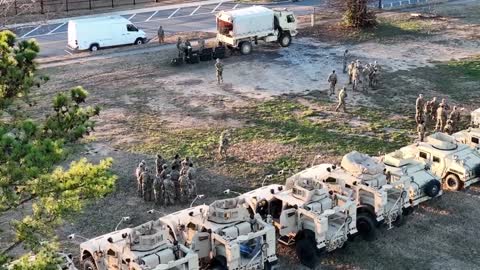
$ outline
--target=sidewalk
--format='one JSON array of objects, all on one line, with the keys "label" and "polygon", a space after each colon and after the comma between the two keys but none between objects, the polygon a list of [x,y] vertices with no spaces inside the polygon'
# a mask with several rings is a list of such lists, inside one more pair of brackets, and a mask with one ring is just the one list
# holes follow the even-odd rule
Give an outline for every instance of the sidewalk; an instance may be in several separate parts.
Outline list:
[{"label": "sidewalk", "polygon": [[35,25],[56,24],[60,24],[68,22],[70,20],[90,18],[96,17],[109,16],[117,16],[132,14],[136,13],[151,12],[190,7],[207,5],[231,2],[235,0],[204,0],[206,1],[191,2],[179,4],[159,6],[146,8],[137,9],[133,9],[118,11],[81,16],[71,17],[49,20],[15,24],[5,25],[4,28],[9,29]]}]

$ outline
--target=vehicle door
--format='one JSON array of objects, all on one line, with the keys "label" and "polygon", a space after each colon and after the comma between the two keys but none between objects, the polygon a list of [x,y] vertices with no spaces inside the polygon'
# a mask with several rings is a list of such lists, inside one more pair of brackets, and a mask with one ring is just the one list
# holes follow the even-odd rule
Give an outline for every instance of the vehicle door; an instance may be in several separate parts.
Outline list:
[{"label": "vehicle door", "polygon": [[193,236],[192,240],[192,244],[191,247],[194,252],[198,254],[199,258],[209,257],[211,249],[211,245],[210,234],[207,232],[198,232]]},{"label": "vehicle door", "polygon": [[126,27],[126,31],[124,31],[124,44],[132,44],[135,42],[139,35],[139,31],[137,27],[132,24],[128,24],[124,27]]},{"label": "vehicle door", "polygon": [[280,216],[280,224],[281,226],[279,231],[281,236],[286,235],[290,233],[296,233],[297,231],[297,209],[293,208],[288,208],[283,210]]},{"label": "vehicle door", "polygon": [[[431,168],[432,172],[437,173],[432,166],[431,154],[427,152],[420,150],[418,153],[418,159],[426,164]],[[435,168],[438,169],[438,167]]]},{"label": "vehicle door", "polygon": [[434,154],[433,154],[430,156],[431,160],[431,170],[439,175],[443,175],[445,166],[442,159]]},{"label": "vehicle door", "polygon": [[109,270],[120,270],[120,265],[118,253],[112,248],[110,248],[107,250],[106,259],[106,264]]}]

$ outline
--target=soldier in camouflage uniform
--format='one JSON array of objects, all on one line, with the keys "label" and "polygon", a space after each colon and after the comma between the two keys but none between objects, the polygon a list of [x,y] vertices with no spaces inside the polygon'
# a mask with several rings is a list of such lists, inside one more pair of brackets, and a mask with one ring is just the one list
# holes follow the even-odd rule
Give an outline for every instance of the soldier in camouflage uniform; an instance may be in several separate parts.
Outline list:
[{"label": "soldier in camouflage uniform", "polygon": [[436,123],[435,130],[438,131],[442,131],[445,124],[446,124],[447,116],[446,112],[443,106],[439,106],[437,109],[436,118]]},{"label": "soldier in camouflage uniform", "polygon": [[360,82],[360,68],[356,63],[352,71],[352,81],[353,85],[352,86],[352,90],[355,91],[358,89],[358,85]]},{"label": "soldier in camouflage uniform", "polygon": [[451,110],[450,109],[450,107],[447,102],[445,98],[444,98],[440,101],[442,102],[438,105],[442,107],[443,107],[445,111]]},{"label": "soldier in camouflage uniform", "polygon": [[453,108],[449,115],[448,120],[451,120],[452,122],[453,131],[457,131],[460,121],[460,112],[457,107],[458,106],[453,106]]},{"label": "soldier in camouflage uniform", "polygon": [[[154,181],[153,184],[154,196],[154,200],[156,204],[163,204],[164,202],[163,189],[164,191],[164,179],[161,174],[165,172],[163,170],[161,173],[156,176]],[[166,170],[166,165],[163,165],[165,168]],[[165,177],[166,177],[166,175],[162,175]]]},{"label": "soldier in camouflage uniform", "polygon": [[180,168],[181,162],[179,154],[176,154],[173,161],[172,162],[171,166],[173,167]]},{"label": "soldier in camouflage uniform", "polygon": [[189,157],[186,157],[181,163],[180,175],[186,174],[186,173],[188,169],[188,165],[190,162]]},{"label": "soldier in camouflage uniform", "polygon": [[423,114],[424,107],[425,105],[425,101],[423,97],[423,94],[419,94],[419,95],[416,100],[416,114],[424,115]]},{"label": "soldier in camouflage uniform", "polygon": [[198,45],[200,53],[205,49],[205,40],[203,38],[199,38],[198,41]]},{"label": "soldier in camouflage uniform", "polygon": [[174,183],[175,191],[175,198],[178,200],[180,197],[180,187],[179,182],[180,174],[177,166],[172,166],[172,169],[170,173],[170,178],[173,183]]},{"label": "soldier in camouflage uniform", "polygon": [[335,93],[335,87],[337,83],[337,75],[335,74],[335,70],[333,70],[331,74],[329,76],[327,81],[328,81],[330,85],[329,90],[330,90],[329,95],[334,95]]},{"label": "soldier in camouflage uniform", "polygon": [[346,112],[346,104],[345,100],[347,96],[346,89],[347,88],[343,87],[340,92],[338,96],[339,100],[339,102],[335,110],[337,113],[340,108],[343,108],[343,111]]},{"label": "soldier in camouflage uniform", "polygon": [[218,58],[217,57],[215,65],[216,73],[217,83],[219,84],[223,83],[223,64],[222,64],[220,59]]},{"label": "soldier in camouflage uniform", "polygon": [[221,134],[220,136],[219,143],[218,154],[219,154],[221,158],[227,158],[227,152],[229,145],[229,134],[228,130],[224,130]]},{"label": "soldier in camouflage uniform", "polygon": [[446,134],[452,135],[453,131],[452,121],[451,120],[447,120],[447,122],[445,126],[444,127],[443,132],[448,133]]},{"label": "soldier in camouflage uniform", "polygon": [[196,174],[196,170],[193,166],[193,163],[189,163],[189,167],[187,171],[187,176],[189,180],[189,192],[192,197],[196,194],[197,194]]},{"label": "soldier in camouflage uniform", "polygon": [[166,162],[160,154],[157,154],[155,162],[156,166],[156,174],[157,176],[161,173],[163,169],[162,168],[165,163],[166,165]]},{"label": "soldier in camouflage uniform", "polygon": [[145,171],[142,173],[143,177],[143,188],[142,193],[143,191],[143,197],[145,201],[152,201],[153,199],[153,179],[151,176],[148,168],[145,168]]},{"label": "soldier in camouflage uniform", "polygon": [[175,203],[175,185],[171,178],[168,174],[164,180],[164,193],[163,191],[164,199],[164,204],[165,206],[172,205]]},{"label": "soldier in camouflage uniform", "polygon": [[344,51],[343,58],[343,73],[345,74],[347,71],[347,66],[349,55],[350,57],[348,49]]},{"label": "soldier in camouflage uniform", "polygon": [[432,120],[436,121],[436,117],[438,106],[437,98],[436,97],[432,97],[434,98],[428,103],[429,105],[429,114]]},{"label": "soldier in camouflage uniform", "polygon": [[190,196],[188,186],[189,188],[189,180],[187,175],[186,172],[185,173],[180,175],[179,182],[180,192],[180,196],[179,201],[183,203],[187,201]]},{"label": "soldier in camouflage uniform", "polygon": [[348,69],[347,71],[349,79],[349,83],[347,84],[352,84],[353,70],[355,67],[355,62],[353,61],[348,65],[347,69]]},{"label": "soldier in camouflage uniform", "polygon": [[423,142],[424,141],[425,133],[425,128],[424,123],[423,121],[419,123],[417,127],[418,138],[420,142]]},{"label": "soldier in camouflage uniform", "polygon": [[145,170],[146,164],[144,160],[142,160],[137,167],[135,173],[137,181],[137,192],[138,196],[142,197],[143,181],[143,173]]}]

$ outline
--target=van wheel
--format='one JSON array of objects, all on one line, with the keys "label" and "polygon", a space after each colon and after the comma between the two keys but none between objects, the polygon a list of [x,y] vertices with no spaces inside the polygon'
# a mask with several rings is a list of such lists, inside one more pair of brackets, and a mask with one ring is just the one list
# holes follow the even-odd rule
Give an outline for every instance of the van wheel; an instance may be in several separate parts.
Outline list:
[{"label": "van wheel", "polygon": [[315,267],[317,259],[316,252],[315,236],[313,232],[309,231],[304,231],[300,233],[300,236],[296,241],[296,254],[302,264],[308,267],[313,268]]},{"label": "van wheel", "polygon": [[433,198],[439,194],[441,186],[440,182],[434,179],[432,180],[430,180],[424,187],[424,191],[428,196]]},{"label": "van wheel", "polygon": [[91,44],[89,48],[89,50],[93,52],[98,50],[99,49],[99,45],[97,44]]},{"label": "van wheel", "polygon": [[371,241],[375,239],[375,220],[372,216],[371,214],[363,212],[359,213],[357,216],[356,226],[359,233],[363,238],[364,240]]},{"label": "van wheel", "polygon": [[140,45],[145,43],[144,39],[142,38],[137,38],[134,44],[136,45]]},{"label": "van wheel", "polygon": [[252,45],[249,41],[245,41],[240,44],[240,50],[241,54],[246,55],[250,54],[252,50]]},{"label": "van wheel", "polygon": [[286,32],[282,33],[282,34],[279,39],[279,42],[282,47],[287,47],[291,44],[292,38],[290,34],[291,33]]},{"label": "van wheel", "polygon": [[446,176],[444,182],[446,189],[450,191],[457,191],[461,189],[462,185],[462,184],[458,176],[454,174],[450,174]]},{"label": "van wheel", "polygon": [[83,260],[82,265],[82,270],[97,270],[97,268],[94,262],[92,257],[88,257],[87,259]]}]

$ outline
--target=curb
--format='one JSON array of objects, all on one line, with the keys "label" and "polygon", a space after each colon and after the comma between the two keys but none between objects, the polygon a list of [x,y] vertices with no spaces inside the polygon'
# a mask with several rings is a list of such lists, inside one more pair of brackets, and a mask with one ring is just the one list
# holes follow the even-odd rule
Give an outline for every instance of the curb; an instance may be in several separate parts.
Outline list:
[{"label": "curb", "polygon": [[64,23],[68,22],[69,20],[84,19],[97,17],[114,16],[118,16],[136,13],[150,12],[155,11],[159,11],[172,9],[206,5],[222,3],[233,2],[233,0],[208,0],[204,1],[200,1],[174,5],[170,5],[155,7],[138,9],[134,9],[114,12],[101,13],[90,15],[71,17],[57,19],[44,21],[40,21],[7,25],[0,29],[5,29],[18,28],[35,25],[55,24]]}]

